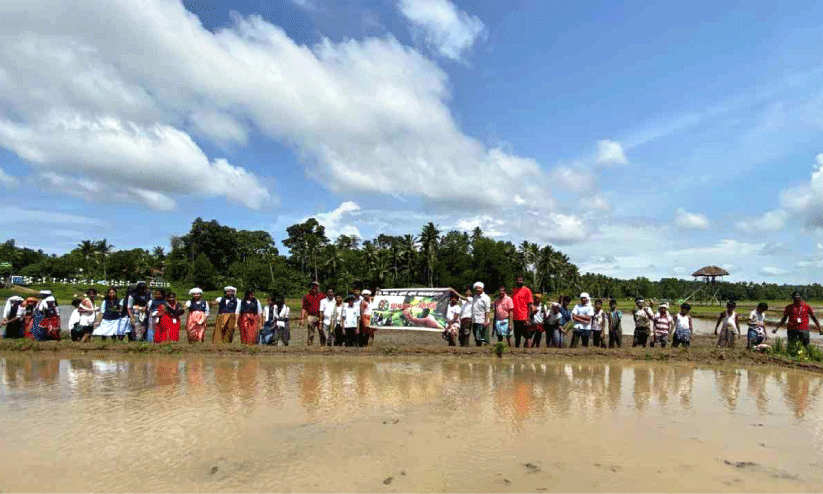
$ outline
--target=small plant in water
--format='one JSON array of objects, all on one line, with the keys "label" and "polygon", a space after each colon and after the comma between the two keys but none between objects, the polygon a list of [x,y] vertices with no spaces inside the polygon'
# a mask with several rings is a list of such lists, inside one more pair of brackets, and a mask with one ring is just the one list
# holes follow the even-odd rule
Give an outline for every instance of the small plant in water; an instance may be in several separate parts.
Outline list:
[{"label": "small plant in water", "polygon": [[500,342],[499,342],[492,346],[492,352],[498,356],[498,358],[502,358],[502,355],[506,350],[508,348],[506,343]]}]

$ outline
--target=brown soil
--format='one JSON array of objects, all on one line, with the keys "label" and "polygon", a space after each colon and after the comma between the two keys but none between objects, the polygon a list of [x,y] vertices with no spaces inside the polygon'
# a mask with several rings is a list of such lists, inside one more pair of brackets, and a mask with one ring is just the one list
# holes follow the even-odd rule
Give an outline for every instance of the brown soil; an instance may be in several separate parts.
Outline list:
[{"label": "brown soil", "polygon": [[715,346],[713,337],[703,335],[693,336],[691,348],[631,348],[631,335],[624,335],[624,348],[606,349],[600,348],[552,349],[548,348],[530,349],[505,347],[499,356],[494,346],[449,347],[439,333],[395,330],[379,330],[373,346],[362,348],[320,347],[316,337],[313,346],[306,346],[306,329],[293,328],[290,346],[246,346],[236,342],[224,345],[211,343],[195,344],[184,342],[165,344],[101,341],[82,344],[65,340],[58,342],[38,342],[30,340],[0,340],[0,352],[12,353],[47,352],[63,355],[160,354],[197,354],[206,355],[295,356],[412,356],[440,358],[499,358],[509,360],[547,361],[584,359],[589,360],[621,360],[683,362],[707,365],[767,365],[806,370],[823,374],[823,364],[811,362],[797,362],[786,357],[745,350],[745,343],[733,349],[720,349]]}]

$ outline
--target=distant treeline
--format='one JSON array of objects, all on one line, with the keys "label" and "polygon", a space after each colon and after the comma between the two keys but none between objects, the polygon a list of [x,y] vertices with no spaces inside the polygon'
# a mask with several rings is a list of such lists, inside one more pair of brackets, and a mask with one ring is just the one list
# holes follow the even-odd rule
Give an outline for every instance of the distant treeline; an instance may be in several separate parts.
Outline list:
[{"label": "distant treeline", "polygon": [[[488,292],[495,292],[501,284],[511,287],[517,274],[523,273],[532,289],[555,296],[562,293],[574,296],[585,289],[595,297],[622,298],[640,296],[648,298],[679,300],[700,287],[702,282],[672,278],[651,281],[644,277],[622,280],[591,273],[582,274],[566,255],[549,245],[542,246],[525,241],[519,245],[486,237],[478,227],[471,233],[454,231],[442,232],[430,222],[418,233],[399,236],[381,235],[369,241],[343,235],[332,241],[326,236],[324,227],[313,218],[286,228],[287,238],[282,242],[289,255],[281,255],[269,232],[240,230],[197,218],[186,235],[172,237],[170,253],[163,248],[119,250],[105,240],[83,240],[69,253],[58,256],[16,246],[14,240],[8,240],[0,246],[0,261],[12,264],[1,273],[35,277],[120,279],[130,281],[159,278],[175,283],[197,286],[210,290],[229,285],[291,296],[299,295],[312,279],[341,291],[357,287],[385,288],[422,286],[451,287],[462,290],[479,280],[486,284]],[[807,299],[823,300],[823,287],[819,284],[805,286],[720,282],[720,299],[753,300],[788,299],[793,290],[801,290]]]}]

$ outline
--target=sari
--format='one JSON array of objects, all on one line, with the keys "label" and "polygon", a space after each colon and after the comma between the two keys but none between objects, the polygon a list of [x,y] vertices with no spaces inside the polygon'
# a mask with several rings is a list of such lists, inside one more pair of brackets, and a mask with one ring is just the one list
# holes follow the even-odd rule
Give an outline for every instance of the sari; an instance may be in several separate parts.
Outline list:
[{"label": "sari", "polygon": [[240,316],[237,324],[239,327],[242,344],[251,345],[257,343],[257,339],[260,320],[259,314],[255,313],[242,313]]},{"label": "sari", "polygon": [[158,319],[154,331],[154,342],[159,343],[171,341],[179,341],[179,333],[181,324],[180,315],[184,312],[178,303],[173,306],[166,302],[158,307]]},{"label": "sari", "polygon": [[193,343],[197,342],[202,343],[204,339],[206,327],[206,314],[202,311],[191,311],[187,319],[186,329],[189,343]]}]

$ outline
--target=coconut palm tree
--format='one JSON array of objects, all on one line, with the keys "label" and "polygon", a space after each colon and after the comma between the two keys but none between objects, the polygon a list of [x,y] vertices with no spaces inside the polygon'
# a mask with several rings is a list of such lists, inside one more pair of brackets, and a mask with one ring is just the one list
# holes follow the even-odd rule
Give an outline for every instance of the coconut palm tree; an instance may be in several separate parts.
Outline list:
[{"label": "coconut palm tree", "polygon": [[410,286],[413,281],[415,276],[415,266],[417,262],[417,237],[406,233],[402,239],[400,247],[400,252],[402,257],[406,264],[407,274],[407,282]]},{"label": "coconut palm tree", "polygon": [[90,260],[94,259],[97,251],[96,250],[95,242],[88,240],[84,240],[78,245],[80,256],[85,260],[86,275],[90,277],[92,276],[91,269]]},{"label": "coconut palm tree", "polygon": [[425,256],[428,278],[428,283],[429,287],[433,287],[433,272],[436,259],[437,249],[439,244],[440,232],[431,221],[423,229],[420,236],[421,245]]},{"label": "coconut palm tree", "polygon": [[114,249],[113,245],[108,243],[106,239],[104,239],[95,243],[94,246],[97,255],[98,255],[102,258],[103,270],[103,278],[107,280],[107,267],[106,258],[111,254]]}]

